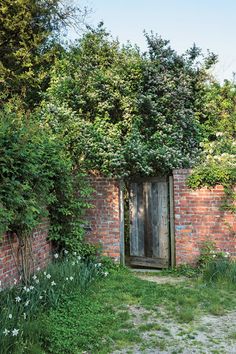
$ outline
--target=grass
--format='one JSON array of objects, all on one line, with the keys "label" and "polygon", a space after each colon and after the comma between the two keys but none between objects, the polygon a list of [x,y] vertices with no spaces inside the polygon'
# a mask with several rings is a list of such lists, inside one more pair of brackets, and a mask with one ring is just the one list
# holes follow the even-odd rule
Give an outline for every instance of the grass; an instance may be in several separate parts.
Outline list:
[{"label": "grass", "polygon": [[[175,285],[164,284],[160,285],[139,279],[133,274],[125,270],[113,271],[110,276],[97,282],[84,294],[74,294],[66,299],[62,305],[41,317],[40,321],[43,328],[42,336],[45,353],[61,353],[76,354],[85,351],[102,354],[109,353],[116,348],[123,348],[138,344],[140,348],[145,347],[142,337],[142,332],[159,331],[159,326],[152,323],[148,315],[148,311],[157,311],[161,308],[178,323],[189,323],[204,313],[211,313],[215,315],[221,315],[227,311],[235,308],[236,304],[235,289],[231,285],[227,288],[216,284],[207,285],[197,280],[191,280]],[[140,316],[140,323],[136,326],[132,326],[132,315],[127,310],[132,304],[135,308],[146,309]],[[152,343],[160,349],[166,346],[165,340],[154,338]],[[149,324],[142,324],[142,320],[145,316]]]}]

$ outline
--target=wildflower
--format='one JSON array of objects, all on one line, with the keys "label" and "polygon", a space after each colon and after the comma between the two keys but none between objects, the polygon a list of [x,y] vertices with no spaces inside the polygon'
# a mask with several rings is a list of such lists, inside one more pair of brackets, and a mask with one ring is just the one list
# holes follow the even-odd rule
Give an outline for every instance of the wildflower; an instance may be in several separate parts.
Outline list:
[{"label": "wildflower", "polygon": [[37,267],[37,271],[40,271],[40,267]]},{"label": "wildflower", "polygon": [[21,300],[22,299],[18,296],[15,298],[16,302],[20,302]]},{"label": "wildflower", "polygon": [[73,276],[70,276],[69,280],[70,279],[72,281],[74,279]]},{"label": "wildflower", "polygon": [[51,286],[55,286],[56,284],[53,280],[51,283]]},{"label": "wildflower", "polygon": [[50,273],[49,275],[48,273],[46,276],[47,279],[50,279],[51,277]]},{"label": "wildflower", "polygon": [[24,314],[23,312],[23,316],[24,320],[26,320],[26,316],[27,317],[25,312]]},{"label": "wildflower", "polygon": [[24,285],[24,289],[23,287],[24,291],[29,292],[31,290],[25,286]]},{"label": "wildflower", "polygon": [[55,260],[56,259],[59,257],[58,253],[55,253],[54,256]]},{"label": "wildflower", "polygon": [[18,284],[17,283],[17,279],[15,277],[14,279],[14,285]]},{"label": "wildflower", "polygon": [[46,272],[43,273],[46,277],[47,273]]},{"label": "wildflower", "polygon": [[32,278],[34,279],[32,280],[34,280],[38,279],[37,278],[36,274],[35,276],[34,274]]},{"label": "wildflower", "polygon": [[81,260],[81,256],[77,256],[79,257],[76,259]]},{"label": "wildflower", "polygon": [[34,288],[34,286],[30,286],[30,290],[33,290]]},{"label": "wildflower", "polygon": [[102,267],[100,266],[103,264],[99,263],[97,265],[98,267]]},{"label": "wildflower", "polygon": [[63,253],[68,254],[68,251],[66,250],[63,251],[65,252]]},{"label": "wildflower", "polygon": [[76,256],[77,254],[77,252],[73,252],[73,255]]},{"label": "wildflower", "polygon": [[37,285],[39,283],[39,279],[37,279],[35,281]]},{"label": "wildflower", "polygon": [[28,300],[25,302],[25,306],[28,306],[30,302],[30,300]]},{"label": "wildflower", "polygon": [[41,301],[43,298],[43,296],[40,295],[39,298]]},{"label": "wildflower", "polygon": [[103,275],[106,277],[108,274],[108,272],[104,272]]},{"label": "wildflower", "polygon": [[8,319],[10,319],[14,318],[13,317],[12,313],[11,315],[10,313],[8,317],[10,318]]},{"label": "wildflower", "polygon": [[10,332],[11,331],[5,328],[5,331],[4,329],[3,333],[6,337]]},{"label": "wildflower", "polygon": [[68,279],[70,278],[66,277],[66,281],[70,280]]},{"label": "wildflower", "polygon": [[73,267],[75,264],[75,262],[72,262]]},{"label": "wildflower", "polygon": [[19,332],[19,329],[15,329],[15,327],[12,332],[13,337],[14,336],[17,336]]},{"label": "wildflower", "polygon": [[215,258],[216,256],[214,253],[212,257]]}]

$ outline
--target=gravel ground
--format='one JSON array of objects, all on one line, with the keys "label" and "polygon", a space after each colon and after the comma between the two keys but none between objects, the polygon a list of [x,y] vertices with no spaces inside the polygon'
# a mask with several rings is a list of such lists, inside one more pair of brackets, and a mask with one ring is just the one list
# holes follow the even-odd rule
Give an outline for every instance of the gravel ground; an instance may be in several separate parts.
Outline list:
[{"label": "gravel ground", "polygon": [[[164,309],[158,307],[155,311],[149,311],[139,306],[132,305],[127,307],[132,319],[131,323],[133,328],[139,329],[142,343],[125,349],[113,351],[114,354],[136,354],[143,353],[152,354],[156,353],[165,354],[169,353],[174,354],[180,353],[184,354],[201,353],[228,354],[226,353],[236,354],[236,311],[228,313],[222,316],[204,315],[201,318],[190,323],[179,323],[165,313]],[[137,275],[143,279],[153,281],[160,283],[170,283],[182,281],[183,279],[167,277],[160,277]]]}]

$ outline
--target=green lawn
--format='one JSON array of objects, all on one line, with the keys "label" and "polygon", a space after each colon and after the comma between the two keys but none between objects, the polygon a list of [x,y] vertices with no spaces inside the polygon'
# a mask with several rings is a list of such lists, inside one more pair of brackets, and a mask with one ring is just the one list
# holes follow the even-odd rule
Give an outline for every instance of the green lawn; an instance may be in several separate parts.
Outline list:
[{"label": "green lawn", "polygon": [[[236,309],[236,303],[235,288],[226,286],[207,285],[198,280],[190,279],[176,285],[158,284],[139,279],[132,273],[126,270],[113,271],[107,278],[99,280],[85,293],[77,293],[65,298],[64,302],[59,307],[40,319],[43,342],[43,346],[46,353],[68,353],[75,354],[84,352],[95,353],[110,353],[117,349],[137,345],[145,351],[145,343],[141,334],[146,331],[162,330],[168,334],[168,326],[162,328],[153,319],[163,316],[163,310],[167,318],[172,318],[175,323],[184,324],[193,322],[204,314],[223,315],[226,311]],[[136,308],[140,313],[141,322],[134,326],[132,322],[133,312]],[[153,347],[164,348],[166,343],[153,338]],[[151,312],[153,317],[148,318]]]}]

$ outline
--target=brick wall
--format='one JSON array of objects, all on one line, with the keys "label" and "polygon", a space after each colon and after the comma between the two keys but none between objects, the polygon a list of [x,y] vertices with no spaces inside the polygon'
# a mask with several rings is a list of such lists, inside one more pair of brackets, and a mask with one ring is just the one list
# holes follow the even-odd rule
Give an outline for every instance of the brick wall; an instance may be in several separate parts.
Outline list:
[{"label": "brick wall", "polygon": [[[5,288],[3,287],[9,286],[19,281],[21,272],[21,257],[20,246],[16,235],[4,235],[0,243],[0,288]],[[32,239],[32,257],[29,258],[32,271],[38,267],[43,268],[46,266],[50,258],[51,248],[51,244],[47,241],[48,227],[48,223],[45,219],[38,227],[34,232]]]},{"label": "brick wall", "polygon": [[86,237],[87,241],[97,245],[101,245],[103,254],[111,257],[117,261],[120,261],[120,223],[119,200],[119,186],[117,180],[97,176],[93,176],[89,179],[94,190],[90,203],[94,206],[87,211],[86,217],[88,221],[89,230]]},{"label": "brick wall", "polygon": [[199,256],[201,247],[205,241],[209,240],[214,241],[220,250],[229,252],[234,257],[236,257],[236,218],[229,212],[225,212],[220,210],[221,201],[224,194],[222,186],[217,186],[212,189],[202,188],[194,191],[186,187],[186,179],[191,170],[173,170],[174,194],[175,231],[176,253],[176,265],[185,263],[194,264]]}]

